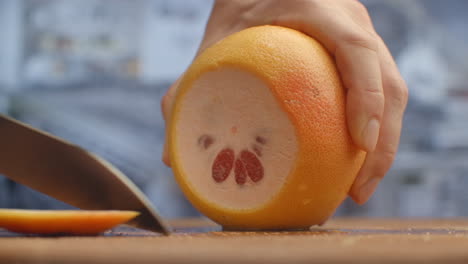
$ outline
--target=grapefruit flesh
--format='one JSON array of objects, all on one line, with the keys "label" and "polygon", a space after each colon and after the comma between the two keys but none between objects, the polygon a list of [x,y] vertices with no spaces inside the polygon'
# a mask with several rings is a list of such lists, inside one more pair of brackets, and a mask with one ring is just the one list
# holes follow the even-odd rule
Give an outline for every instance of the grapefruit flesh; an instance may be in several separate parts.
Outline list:
[{"label": "grapefruit flesh", "polygon": [[[232,209],[251,209],[257,207],[266,202],[280,189],[293,164],[293,157],[297,151],[297,144],[292,124],[266,85],[261,80],[250,73],[229,67],[225,67],[215,72],[208,72],[194,82],[192,88],[185,95],[181,102],[179,125],[176,139],[183,148],[179,152],[181,170],[186,171],[186,178],[205,200],[216,202]],[[242,89],[239,89],[239,80],[241,80]],[[209,139],[210,145],[205,142]]]},{"label": "grapefruit flesh", "polygon": [[196,58],[181,80],[173,107],[168,131],[170,158],[175,177],[188,199],[203,213],[226,228],[237,229],[303,229],[323,222],[330,217],[346,196],[356,175],[366,155],[354,145],[348,132],[345,115],[345,92],[332,58],[317,41],[297,31],[275,26],[260,26],[238,32],[213,45]]},{"label": "grapefruit flesh", "polygon": [[118,225],[127,222],[140,214],[134,211],[95,211],[73,210],[32,210],[10,209],[0,209],[0,227],[13,232],[29,234],[41,234],[45,235],[60,234],[91,235],[95,235],[101,233]]}]

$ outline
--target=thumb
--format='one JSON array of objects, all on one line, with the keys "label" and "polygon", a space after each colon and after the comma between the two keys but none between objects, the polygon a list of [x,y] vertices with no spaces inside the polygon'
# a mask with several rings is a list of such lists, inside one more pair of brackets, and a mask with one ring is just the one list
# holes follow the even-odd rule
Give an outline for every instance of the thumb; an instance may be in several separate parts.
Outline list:
[{"label": "thumb", "polygon": [[169,167],[171,166],[170,161],[168,147],[168,137],[167,133],[168,129],[168,124],[170,120],[172,111],[172,107],[174,102],[176,92],[181,78],[179,78],[172,84],[164,96],[162,97],[161,102],[161,110],[165,124],[166,130],[166,135],[165,137],[163,150],[162,157],[162,161]]}]

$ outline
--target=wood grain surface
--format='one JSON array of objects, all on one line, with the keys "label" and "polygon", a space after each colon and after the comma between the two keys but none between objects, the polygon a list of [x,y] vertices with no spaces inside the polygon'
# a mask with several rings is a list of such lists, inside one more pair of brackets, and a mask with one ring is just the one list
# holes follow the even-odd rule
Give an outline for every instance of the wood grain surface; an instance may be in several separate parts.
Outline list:
[{"label": "wood grain surface", "polygon": [[41,237],[29,235],[19,235],[0,230],[0,263],[468,263],[468,219],[348,219],[333,219],[322,227],[314,227],[307,231],[294,231],[246,232],[222,231],[220,227],[206,220],[198,219],[175,220],[170,222],[175,231],[172,235],[166,236],[137,229],[122,227],[94,237],[59,236],[51,237]]}]

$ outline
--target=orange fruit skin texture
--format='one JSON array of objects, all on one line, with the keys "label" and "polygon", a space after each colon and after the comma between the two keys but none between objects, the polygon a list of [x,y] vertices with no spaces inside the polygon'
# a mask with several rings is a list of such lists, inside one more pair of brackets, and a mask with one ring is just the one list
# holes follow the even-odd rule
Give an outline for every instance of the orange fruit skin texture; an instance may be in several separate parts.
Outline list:
[{"label": "orange fruit skin texture", "polygon": [[[169,129],[170,152],[172,165],[176,179],[187,197],[198,210],[226,228],[237,229],[301,229],[322,223],[328,219],[345,198],[365,158],[365,153],[354,145],[348,131],[345,114],[345,91],[333,59],[321,44],[303,33],[291,29],[275,26],[260,26],[247,29],[227,37],[204,51],[193,63],[182,78],[173,108],[172,120]],[[294,126],[299,148],[293,167],[282,188],[270,201],[258,208],[246,210],[235,210],[221,207],[200,197],[185,179],[184,173],[177,164],[181,162],[178,158],[175,139],[175,125],[179,109],[179,100],[197,79],[206,72],[219,70],[225,66],[243,70],[255,75],[267,84]]]},{"label": "orange fruit skin texture", "polygon": [[8,209],[0,209],[0,226],[10,231],[19,233],[32,234],[64,234],[87,235],[95,235],[103,232],[115,226],[126,222],[139,215],[139,213],[134,211],[94,211],[72,210],[30,210]]}]

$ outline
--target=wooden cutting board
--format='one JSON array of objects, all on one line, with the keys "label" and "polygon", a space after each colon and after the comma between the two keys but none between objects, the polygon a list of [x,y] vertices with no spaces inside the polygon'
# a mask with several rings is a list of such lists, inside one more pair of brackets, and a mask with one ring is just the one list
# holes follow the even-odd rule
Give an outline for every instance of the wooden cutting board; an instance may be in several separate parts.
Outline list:
[{"label": "wooden cutting board", "polygon": [[468,263],[468,219],[437,220],[433,219],[406,220],[400,219],[348,219],[333,219],[324,226],[307,231],[285,232],[225,232],[218,226],[206,220],[198,219],[176,220],[171,223],[176,232],[169,237],[137,229],[122,227],[95,237],[50,237],[22,236],[4,231],[0,231],[0,263]]}]

